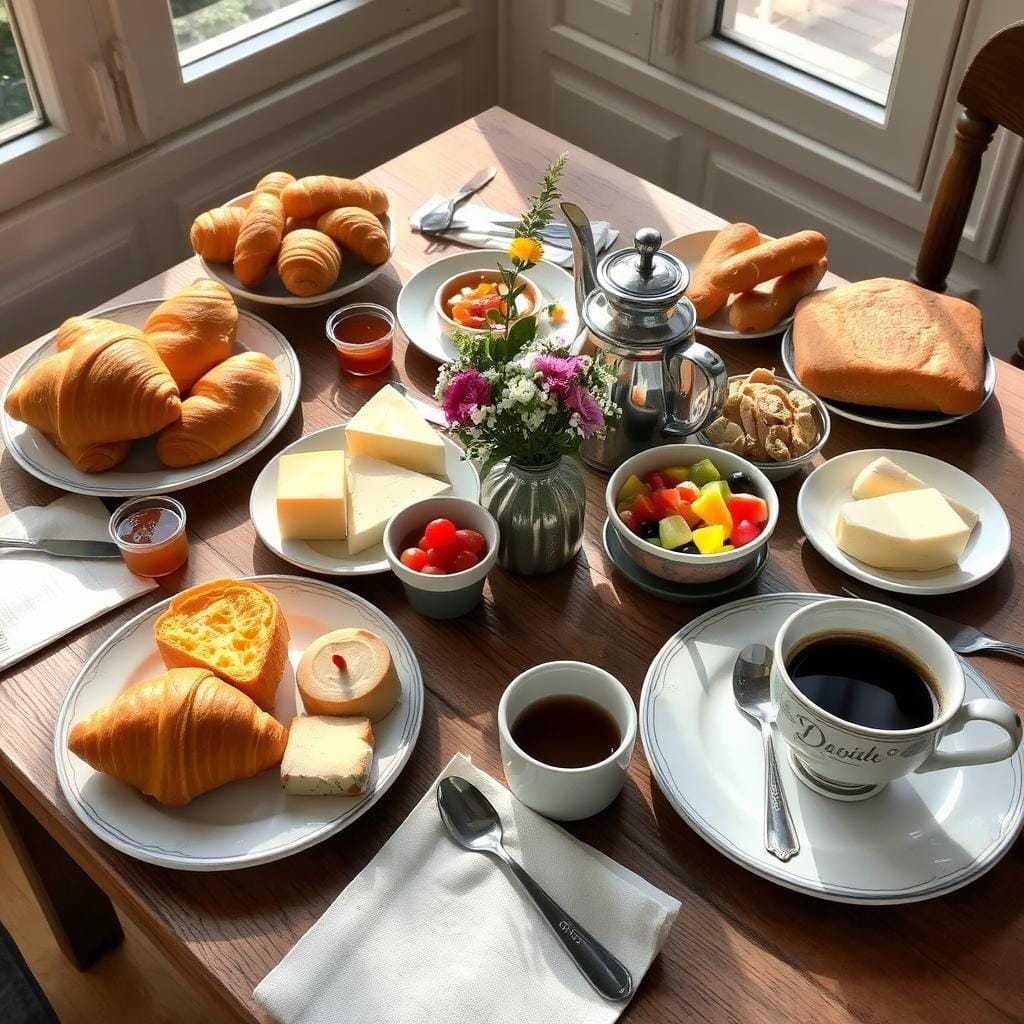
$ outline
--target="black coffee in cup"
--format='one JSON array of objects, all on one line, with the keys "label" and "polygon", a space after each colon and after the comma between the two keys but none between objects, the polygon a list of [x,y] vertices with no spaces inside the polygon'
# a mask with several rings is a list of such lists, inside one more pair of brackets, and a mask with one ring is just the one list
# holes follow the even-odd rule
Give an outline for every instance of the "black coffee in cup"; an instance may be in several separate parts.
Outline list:
[{"label": "black coffee in cup", "polygon": [[786,668],[797,689],[816,705],[838,718],[855,725],[888,731],[910,730],[931,724],[940,712],[937,686],[928,673],[908,652],[871,636],[861,634],[845,635],[831,633],[809,637],[788,656]]}]

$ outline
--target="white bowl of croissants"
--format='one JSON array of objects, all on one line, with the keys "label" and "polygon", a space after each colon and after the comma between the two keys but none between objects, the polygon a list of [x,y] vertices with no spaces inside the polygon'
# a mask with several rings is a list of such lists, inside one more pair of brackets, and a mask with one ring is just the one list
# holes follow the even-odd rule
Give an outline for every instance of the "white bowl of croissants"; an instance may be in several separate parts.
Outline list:
[{"label": "white bowl of croissants", "polygon": [[394,242],[386,192],[369,182],[327,175],[313,175],[297,179],[286,171],[275,171],[263,176],[252,191],[197,216],[192,225],[189,242],[208,273],[226,286],[233,294],[258,302],[294,306],[323,304],[367,283],[381,271],[389,259]]}]

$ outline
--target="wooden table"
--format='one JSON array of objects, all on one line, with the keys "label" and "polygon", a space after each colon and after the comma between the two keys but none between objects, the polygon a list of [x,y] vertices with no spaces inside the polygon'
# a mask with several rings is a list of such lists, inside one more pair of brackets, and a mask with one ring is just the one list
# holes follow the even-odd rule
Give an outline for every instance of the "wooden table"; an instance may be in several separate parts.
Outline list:
[{"label": "wooden table", "polygon": [[[618,576],[601,550],[604,478],[589,472],[585,549],[571,565],[549,576],[529,579],[494,570],[483,607],[460,621],[440,624],[417,617],[390,575],[340,581],[381,608],[405,630],[421,658],[427,693],[423,727],[413,758],[387,797],[343,834],[277,864],[229,873],[170,872],[131,860],[100,844],[71,814],[55,779],[51,733],[61,698],[85,659],[123,622],[166,594],[215,576],[297,572],[258,543],[247,514],[250,487],[271,453],[310,431],[346,420],[380,384],[341,378],[323,335],[325,310],[289,311],[267,306],[258,311],[287,334],[303,364],[301,406],[275,444],[235,472],[185,492],[193,553],[186,569],[153,592],[19,664],[0,681],[0,781],[14,799],[8,809],[36,856],[42,882],[67,877],[51,835],[125,914],[149,934],[191,984],[204,989],[245,1021],[265,1019],[250,992],[389,837],[454,753],[464,751],[483,769],[501,779],[495,719],[498,697],[510,678],[539,661],[573,657],[606,666],[638,697],[648,665],[669,635],[706,608],[671,604],[648,597]],[[992,872],[965,889],[926,904],[881,909],[845,906],[798,895],[755,877],[716,852],[680,820],[654,784],[639,743],[623,796],[604,812],[570,830],[675,896],[683,906],[669,939],[624,1016],[631,1021],[928,1022],[1020,1020],[1024,1003],[1024,916],[1020,907],[1024,870],[1019,843]],[[368,175],[389,191],[399,239],[393,264],[361,297],[394,306],[400,285],[442,250],[404,228],[409,212],[433,191],[451,192],[480,167],[493,162],[500,170],[482,198],[495,208],[514,212],[534,190],[546,162],[565,148],[571,152],[563,194],[622,228],[624,244],[638,225],[654,224],[671,235],[718,226],[716,217],[495,108],[394,159]],[[1014,584],[1024,550],[1024,374],[1000,362],[997,394],[980,413],[952,427],[899,435],[835,420],[826,456],[864,447],[905,446],[945,459],[981,479],[1002,501],[1016,534],[1012,558],[988,583],[970,592],[934,600],[928,606],[1007,638],[1020,634],[1022,590]],[[782,510],[766,571],[746,592],[837,591],[844,579],[804,540],[795,514],[799,476],[778,485]],[[55,898],[87,900],[88,927],[71,932],[85,960],[117,935],[95,888],[73,878]],[[47,503],[60,494],[24,473],[5,451],[0,458],[0,509]],[[1024,708],[1021,664],[992,656],[971,659],[1016,707]],[[779,361],[776,341],[718,344],[731,373]],[[111,302],[160,297],[193,280],[199,270],[191,259]],[[424,394],[432,390],[436,364],[400,343],[394,371]],[[26,349],[0,360],[0,378],[6,379],[24,356]]]}]

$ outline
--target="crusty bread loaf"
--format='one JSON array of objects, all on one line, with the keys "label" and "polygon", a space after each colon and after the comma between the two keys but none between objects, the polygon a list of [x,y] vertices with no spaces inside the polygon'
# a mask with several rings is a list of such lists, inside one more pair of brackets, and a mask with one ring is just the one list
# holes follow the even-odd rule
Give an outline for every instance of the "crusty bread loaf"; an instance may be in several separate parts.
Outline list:
[{"label": "crusty bread loaf", "polygon": [[794,368],[801,385],[823,397],[859,404],[946,413],[951,415],[968,414],[978,409],[983,399],[984,347],[981,310],[966,301],[932,292],[901,280],[879,278],[845,285],[806,296],[797,307],[793,328]]}]

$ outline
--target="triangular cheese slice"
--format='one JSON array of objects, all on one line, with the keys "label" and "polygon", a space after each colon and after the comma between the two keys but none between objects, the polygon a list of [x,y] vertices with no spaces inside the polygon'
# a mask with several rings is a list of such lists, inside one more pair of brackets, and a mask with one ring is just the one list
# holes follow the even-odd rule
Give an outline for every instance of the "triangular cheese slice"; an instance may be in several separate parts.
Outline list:
[{"label": "triangular cheese slice", "polygon": [[448,494],[451,490],[450,484],[375,458],[364,456],[356,456],[350,459],[348,466],[348,549],[351,556],[382,542],[386,524],[390,517],[408,505],[423,498]]},{"label": "triangular cheese slice", "polygon": [[[926,489],[930,486],[889,459],[883,456],[873,461],[855,479],[852,490],[852,495],[856,500],[868,499],[892,493]],[[978,514],[947,495],[942,495],[964,523],[972,531],[979,518]]]},{"label": "triangular cheese slice", "polygon": [[390,386],[385,386],[370,399],[351,420],[346,428],[347,448],[350,456],[367,456],[420,472],[441,476],[445,475],[445,447],[440,435],[416,412],[408,401]]}]

